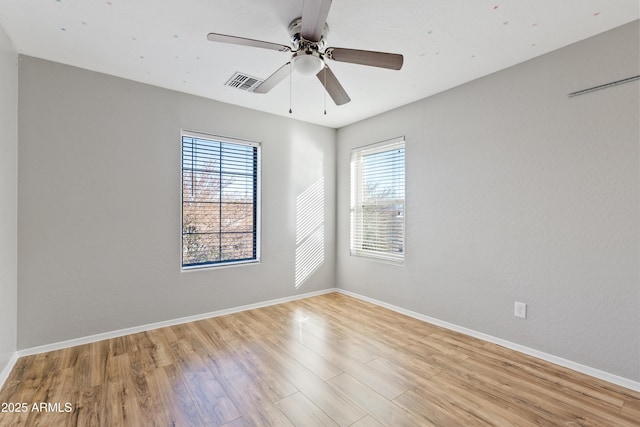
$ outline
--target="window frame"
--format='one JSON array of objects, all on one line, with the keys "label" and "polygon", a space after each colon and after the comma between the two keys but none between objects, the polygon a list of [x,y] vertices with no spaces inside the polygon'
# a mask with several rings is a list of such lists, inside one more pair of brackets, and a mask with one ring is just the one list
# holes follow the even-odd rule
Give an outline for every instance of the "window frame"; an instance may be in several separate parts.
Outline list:
[{"label": "window frame", "polygon": [[[180,136],[180,169],[181,173],[180,182],[180,267],[182,272],[197,271],[246,265],[257,264],[261,263],[261,183],[262,179],[261,168],[261,156],[262,144],[258,142],[229,137],[210,134],[188,130],[181,129]],[[255,235],[255,258],[248,259],[201,263],[202,264],[185,265],[184,262],[184,196],[184,145],[183,141],[184,137],[193,138],[223,143],[248,146],[256,148],[255,191],[255,207],[254,211]]]},{"label": "window frame", "polygon": [[[371,144],[353,148],[350,155],[350,196],[349,243],[350,255],[365,259],[397,265],[404,265],[406,256],[406,138],[402,136]],[[403,167],[404,171],[403,182],[403,198],[386,199],[384,204],[389,206],[402,204],[402,253],[396,253],[385,251],[360,248],[355,246],[364,244],[363,236],[357,236],[358,232],[362,233],[364,226],[364,218],[360,219],[360,224],[354,224],[358,219],[357,206],[360,204],[365,205],[366,200],[363,194],[363,179],[362,160],[364,156],[396,150],[401,147],[404,151]],[[369,206],[380,206],[380,203],[370,202]],[[354,170],[359,167],[359,171]]]}]

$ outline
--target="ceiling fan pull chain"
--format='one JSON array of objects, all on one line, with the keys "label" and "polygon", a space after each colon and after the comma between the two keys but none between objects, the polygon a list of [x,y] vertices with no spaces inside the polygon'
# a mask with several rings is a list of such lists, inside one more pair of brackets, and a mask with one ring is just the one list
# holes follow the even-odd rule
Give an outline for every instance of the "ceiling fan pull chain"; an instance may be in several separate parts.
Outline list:
[{"label": "ceiling fan pull chain", "polygon": [[292,70],[293,62],[290,62],[289,65],[289,77],[290,95],[290,104],[289,113],[292,114]]}]

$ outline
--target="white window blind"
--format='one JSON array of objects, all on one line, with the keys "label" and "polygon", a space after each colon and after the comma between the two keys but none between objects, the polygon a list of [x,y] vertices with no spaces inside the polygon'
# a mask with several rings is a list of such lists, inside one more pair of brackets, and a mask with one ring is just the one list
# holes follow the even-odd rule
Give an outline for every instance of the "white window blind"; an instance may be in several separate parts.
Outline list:
[{"label": "white window blind", "polygon": [[397,263],[404,263],[405,245],[405,142],[404,137],[356,149],[351,152],[351,207],[350,230],[350,247],[352,255],[369,257]]},{"label": "white window blind", "polygon": [[259,256],[258,234],[259,196],[259,145],[247,142],[234,142],[201,135],[183,133],[182,138],[182,268],[189,268],[243,262],[257,261]]}]

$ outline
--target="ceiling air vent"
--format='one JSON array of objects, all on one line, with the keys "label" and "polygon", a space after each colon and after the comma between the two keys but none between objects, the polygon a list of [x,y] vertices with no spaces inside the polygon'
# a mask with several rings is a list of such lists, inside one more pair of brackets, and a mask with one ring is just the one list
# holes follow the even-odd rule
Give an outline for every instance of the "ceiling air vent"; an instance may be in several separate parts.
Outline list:
[{"label": "ceiling air vent", "polygon": [[239,72],[236,72],[224,85],[236,88],[246,91],[253,92],[263,81],[257,78],[246,75]]}]

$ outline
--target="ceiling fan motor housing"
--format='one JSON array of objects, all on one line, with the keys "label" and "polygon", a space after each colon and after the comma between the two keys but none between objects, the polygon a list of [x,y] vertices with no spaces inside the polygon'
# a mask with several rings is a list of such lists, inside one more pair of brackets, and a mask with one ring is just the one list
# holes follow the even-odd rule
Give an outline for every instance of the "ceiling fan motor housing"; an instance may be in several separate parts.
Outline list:
[{"label": "ceiling fan motor housing", "polygon": [[329,31],[329,26],[325,23],[320,39],[317,41],[306,40],[301,34],[302,18],[300,17],[295,19],[289,24],[288,31],[289,31],[292,50],[296,52],[301,51],[305,53],[309,53],[315,51],[321,54],[326,45],[326,41]]}]

